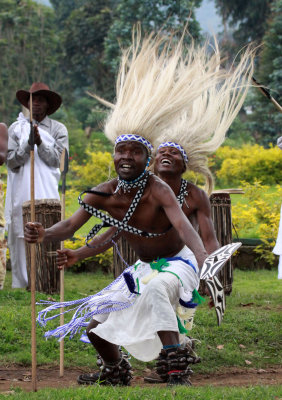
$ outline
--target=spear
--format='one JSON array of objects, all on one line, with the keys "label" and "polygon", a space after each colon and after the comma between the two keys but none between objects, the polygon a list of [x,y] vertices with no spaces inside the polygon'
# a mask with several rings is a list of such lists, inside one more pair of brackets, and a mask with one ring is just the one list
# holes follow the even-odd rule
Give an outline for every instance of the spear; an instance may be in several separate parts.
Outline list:
[{"label": "spear", "polygon": [[[65,201],[66,179],[66,174],[68,171],[68,153],[66,148],[64,148],[61,157],[60,164],[60,168],[62,179],[62,186],[61,209],[61,220],[63,221],[65,218]],[[60,377],[64,377],[64,341],[63,338],[60,342]],[[60,302],[64,302],[64,266],[60,271]],[[60,310],[61,313],[60,318],[60,325],[62,326],[64,324],[64,320],[63,307]],[[64,247],[64,243],[62,240],[61,245],[61,249],[65,248]]]},{"label": "spear", "polygon": [[260,90],[262,94],[270,100],[278,110],[280,112],[282,112],[282,108],[280,104],[271,96],[269,91],[264,87],[253,77],[252,76],[252,80],[257,88],[258,87],[259,91]]},{"label": "spear", "polygon": [[[36,359],[36,317],[35,284],[36,280],[35,259],[35,243],[32,243],[30,248],[31,254],[30,276],[31,290],[31,342],[32,364],[32,387],[33,391],[37,392]],[[32,111],[32,93],[30,93],[30,135],[29,139],[30,147],[30,196],[31,218],[31,222],[35,222],[35,203],[34,180],[34,131]]]}]

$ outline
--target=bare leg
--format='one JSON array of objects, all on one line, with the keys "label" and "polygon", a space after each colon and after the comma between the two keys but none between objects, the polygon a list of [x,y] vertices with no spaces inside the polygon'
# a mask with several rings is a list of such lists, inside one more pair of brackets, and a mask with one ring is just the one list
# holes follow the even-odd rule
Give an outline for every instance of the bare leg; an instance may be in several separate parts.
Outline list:
[{"label": "bare leg", "polygon": [[163,345],[164,346],[171,345],[175,345],[179,344],[179,336],[178,332],[172,331],[158,331],[158,334]]},{"label": "bare leg", "polygon": [[98,326],[99,322],[94,320],[92,320],[88,325],[86,329],[86,332],[89,339],[91,343],[95,348],[99,354],[106,363],[118,361],[120,360],[120,355],[119,348],[118,346],[107,341],[99,337],[99,336],[92,332],[90,332],[90,330]]}]

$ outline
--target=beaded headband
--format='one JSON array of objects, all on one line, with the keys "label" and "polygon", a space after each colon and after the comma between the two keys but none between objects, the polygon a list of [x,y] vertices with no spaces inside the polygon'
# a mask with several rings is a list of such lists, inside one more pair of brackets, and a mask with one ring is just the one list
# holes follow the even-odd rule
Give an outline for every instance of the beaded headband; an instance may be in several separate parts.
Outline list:
[{"label": "beaded headband", "polygon": [[188,163],[188,157],[186,152],[182,146],[175,142],[165,142],[160,144],[157,150],[164,147],[173,147],[179,150],[183,158],[185,163]]},{"label": "beaded headband", "polygon": [[136,141],[144,145],[148,151],[148,152],[150,156],[153,150],[153,147],[149,141],[143,137],[139,135],[129,134],[125,134],[117,137],[117,138],[115,141],[115,148],[118,143],[128,141]]}]

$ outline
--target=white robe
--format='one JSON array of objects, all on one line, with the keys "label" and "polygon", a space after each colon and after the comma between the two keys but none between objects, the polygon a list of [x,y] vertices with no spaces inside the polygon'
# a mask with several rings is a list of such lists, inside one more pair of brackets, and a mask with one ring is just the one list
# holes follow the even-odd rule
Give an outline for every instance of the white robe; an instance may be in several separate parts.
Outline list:
[{"label": "white robe", "polygon": [[[8,245],[10,249],[10,254],[12,269],[12,288],[22,288],[27,286],[28,282],[26,267],[25,244],[24,242],[23,229],[22,204],[26,201],[30,200],[30,159],[14,173],[8,168],[7,191],[6,195],[5,212],[6,228],[8,231]],[[37,147],[35,144],[34,153],[34,171],[35,199],[59,199],[58,185],[60,177],[60,172],[59,168],[50,167],[42,161],[37,152]],[[18,137],[20,145],[27,142],[30,132],[30,125],[28,121],[20,115],[18,119],[18,124],[13,130]],[[54,145],[54,138],[39,126],[39,132],[41,139],[46,145]]]},{"label": "white robe", "polygon": [[282,279],[282,206],[281,204],[280,217],[280,221],[279,225],[278,234],[275,247],[273,249],[273,253],[280,256],[279,258],[278,269],[278,279]]},{"label": "white robe", "polygon": [[[161,350],[162,344],[157,333],[159,331],[171,331],[178,332],[177,310],[180,296],[183,300],[191,300],[193,290],[198,288],[199,284],[199,274],[196,260],[192,252],[186,246],[174,257],[180,257],[190,260],[195,267],[196,271],[190,266],[181,260],[173,261],[169,261],[170,266],[165,269],[170,272],[160,272],[151,280],[146,285],[140,284],[140,289],[141,295],[137,296],[132,306],[123,310],[114,312],[107,314],[94,315],[93,318],[100,323],[96,328],[92,329],[93,332],[102,338],[112,343],[123,346],[126,350],[136,358],[142,361],[150,361],[156,358]],[[152,272],[149,264],[137,260],[139,273],[140,283],[143,277]],[[172,274],[171,272],[177,274],[179,278]],[[133,274],[135,279],[137,275]]]}]

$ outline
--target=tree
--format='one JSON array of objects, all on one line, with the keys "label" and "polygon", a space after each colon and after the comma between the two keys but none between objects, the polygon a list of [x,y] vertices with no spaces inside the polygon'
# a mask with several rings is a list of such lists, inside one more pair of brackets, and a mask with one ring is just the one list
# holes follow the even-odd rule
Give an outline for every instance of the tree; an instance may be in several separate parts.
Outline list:
[{"label": "tree", "polygon": [[226,30],[228,24],[233,30],[233,36],[238,46],[241,47],[247,43],[253,41],[260,43],[267,27],[267,20],[270,13],[270,8],[273,0],[215,0],[216,7],[223,20],[223,24]]},{"label": "tree", "polygon": [[59,25],[60,30],[64,27],[64,23],[68,18],[72,11],[80,7],[84,2],[84,0],[65,0],[67,1],[61,0],[50,0],[51,3],[55,11],[56,19]]},{"label": "tree", "polygon": [[52,88],[57,88],[60,77],[60,73],[57,68],[57,63],[60,44],[55,31],[54,11],[49,7],[39,5],[29,0],[22,1],[10,0],[3,0],[1,3],[0,16],[0,52],[1,74],[0,86],[1,96],[0,111],[2,120],[9,124],[13,121],[19,109],[19,104],[16,100],[15,94],[18,89],[24,88],[28,89],[33,81],[44,81]]},{"label": "tree", "polygon": [[112,21],[110,4],[111,6],[111,1],[107,0],[96,0],[95,2],[89,1],[79,8],[74,10],[70,15],[65,24],[63,42],[65,50],[65,56],[63,62],[65,71],[70,78],[72,88],[79,87],[84,91],[90,88],[95,91],[99,91],[103,90],[104,77],[108,74],[105,68],[101,63],[104,49],[104,39]]},{"label": "tree", "polygon": [[[76,2],[82,4],[79,8],[73,9],[64,24],[63,35],[63,42],[65,53],[62,65],[68,85],[67,89],[73,96],[69,96],[73,109],[80,109],[79,119],[83,124],[84,128],[89,132],[89,126],[96,127],[102,116],[100,109],[97,113],[93,112],[93,106],[100,108],[93,98],[90,102],[86,98],[86,90],[94,92],[112,101],[114,96],[115,75],[120,55],[120,45],[124,47],[130,44],[133,24],[140,20],[145,30],[159,29],[163,26],[167,29],[182,29],[191,11],[191,20],[189,26],[190,33],[198,39],[200,30],[199,25],[196,21],[193,13],[195,1],[153,0],[95,0],[95,2],[88,0],[81,0]],[[197,0],[195,4],[200,5],[201,0]]]},{"label": "tree", "polygon": [[179,30],[181,33],[189,18],[189,33],[196,41],[200,39],[200,24],[196,21],[194,12],[195,8],[200,6],[202,0],[191,1],[189,0],[128,0],[120,0],[114,12],[113,22],[105,39],[105,51],[104,64],[110,65],[111,71],[115,74],[117,70],[121,48],[130,45],[133,25],[140,21],[144,32],[157,31],[161,29],[168,30]]},{"label": "tree", "polygon": [[[272,5],[271,14],[268,20],[268,26],[263,39],[264,44],[260,58],[259,69],[257,80],[269,88],[272,96],[281,104],[282,102],[282,72],[281,67],[282,59],[281,50],[282,28],[282,0],[275,0]],[[267,147],[269,143],[276,143],[277,138],[281,133],[282,116],[272,103],[256,89],[253,100],[254,110],[251,120],[251,127],[257,140]]]}]

